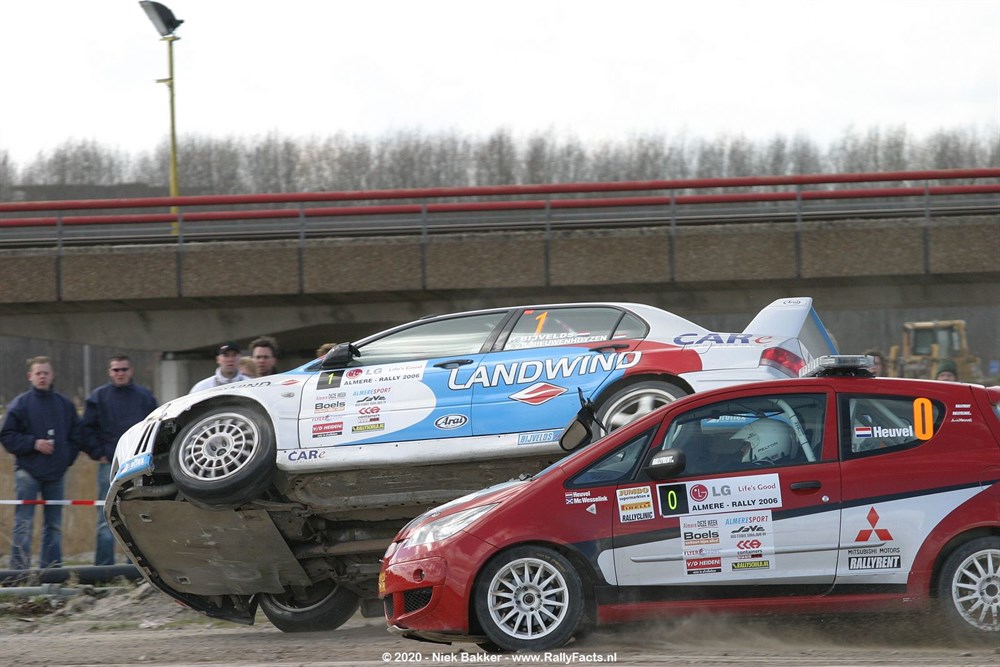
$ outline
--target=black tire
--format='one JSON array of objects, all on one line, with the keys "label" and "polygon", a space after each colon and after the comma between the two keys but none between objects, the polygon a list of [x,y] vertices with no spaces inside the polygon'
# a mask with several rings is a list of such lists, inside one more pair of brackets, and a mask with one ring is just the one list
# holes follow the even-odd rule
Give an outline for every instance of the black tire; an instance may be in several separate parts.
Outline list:
[{"label": "black tire", "polygon": [[259,496],[270,486],[275,473],[276,449],[274,430],[269,420],[253,409],[242,406],[225,405],[213,407],[190,421],[178,434],[171,447],[169,458],[170,472],[179,490],[192,502],[200,506],[215,509],[235,508]]},{"label": "black tire", "polygon": [[580,628],[584,614],[584,595],[580,576],[567,558],[557,552],[543,547],[523,546],[511,549],[494,558],[479,575],[476,584],[474,606],[479,624],[494,646],[507,651],[525,650],[540,651],[555,648],[566,644]]},{"label": "black tire", "polygon": [[1000,536],[987,536],[971,540],[955,549],[944,562],[938,582],[938,606],[953,629],[963,635],[1000,636]]},{"label": "black tire", "polygon": [[658,380],[643,380],[626,385],[600,401],[596,414],[601,423],[611,432],[635,420],[664,405],[671,403],[688,394],[683,389],[671,383]]},{"label": "black tire", "polygon": [[338,628],[351,618],[361,605],[358,595],[328,579],[313,585],[297,597],[290,589],[281,595],[263,594],[258,595],[260,607],[270,622],[279,629],[286,633],[303,632],[328,631]]}]

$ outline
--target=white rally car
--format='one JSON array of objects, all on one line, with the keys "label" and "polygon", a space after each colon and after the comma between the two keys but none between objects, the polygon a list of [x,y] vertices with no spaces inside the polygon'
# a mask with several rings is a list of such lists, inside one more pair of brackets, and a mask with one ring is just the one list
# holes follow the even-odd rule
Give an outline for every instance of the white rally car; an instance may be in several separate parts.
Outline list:
[{"label": "white rally car", "polygon": [[366,614],[381,615],[376,586],[380,555],[403,523],[434,505],[502,480],[539,470],[562,456],[557,441],[564,425],[577,413],[581,398],[592,402],[602,423],[611,431],[685,394],[745,382],[793,377],[811,359],[837,350],[808,298],[787,298],[770,303],[741,333],[714,332],[659,308],[629,303],[574,303],[490,309],[421,319],[333,349],[327,357],[283,374],[228,385],[178,398],[161,406],[123,436],[116,451],[105,514],[120,543],[154,586],[207,615],[252,624],[258,604],[273,624],[286,631],[331,629],[346,621],[360,605]]}]

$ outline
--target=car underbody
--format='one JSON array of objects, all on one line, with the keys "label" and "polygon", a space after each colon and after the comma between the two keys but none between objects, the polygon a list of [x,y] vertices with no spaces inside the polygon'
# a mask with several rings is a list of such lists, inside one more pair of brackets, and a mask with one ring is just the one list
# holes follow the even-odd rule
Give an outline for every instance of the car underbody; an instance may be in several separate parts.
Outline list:
[{"label": "car underbody", "polygon": [[493,484],[534,473],[560,458],[561,451],[542,456],[516,457],[423,466],[410,465],[304,474],[277,473],[271,488],[262,496],[234,509],[210,508],[184,497],[170,479],[165,456],[155,456],[153,472],[120,493],[109,511],[111,520],[137,565],[160,590],[209,616],[252,625],[261,594],[310,600],[310,589],[331,583],[356,595],[365,616],[381,615],[376,589],[381,557],[397,532],[410,520],[430,508]]}]

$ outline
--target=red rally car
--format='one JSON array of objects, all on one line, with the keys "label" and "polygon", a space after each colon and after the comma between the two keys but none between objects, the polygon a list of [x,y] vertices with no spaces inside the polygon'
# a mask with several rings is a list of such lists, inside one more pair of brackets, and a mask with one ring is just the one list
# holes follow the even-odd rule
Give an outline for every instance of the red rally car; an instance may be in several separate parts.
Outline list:
[{"label": "red rally car", "polygon": [[[953,631],[1000,638],[1000,387],[931,381],[875,378],[865,369],[871,357],[824,357],[801,378],[757,383],[699,393],[670,404],[577,451],[529,479],[511,481],[453,501],[417,517],[399,533],[384,556],[379,586],[390,630],[407,637],[438,642],[470,641],[491,650],[545,650],[560,646],[587,626],[702,611],[830,614],[863,611],[933,610]],[[562,437],[565,449],[586,441],[591,431],[586,419],[572,422]]]}]

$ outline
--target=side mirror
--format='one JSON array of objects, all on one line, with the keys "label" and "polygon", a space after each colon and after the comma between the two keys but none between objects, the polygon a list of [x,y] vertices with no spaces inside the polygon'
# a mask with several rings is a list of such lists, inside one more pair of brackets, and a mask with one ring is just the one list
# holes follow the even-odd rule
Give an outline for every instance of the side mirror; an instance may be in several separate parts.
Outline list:
[{"label": "side mirror", "polygon": [[322,362],[320,368],[325,369],[343,367],[350,363],[356,357],[361,357],[360,350],[352,343],[346,342],[337,344],[327,353]]},{"label": "side mirror", "polygon": [[566,451],[572,451],[580,447],[590,443],[593,438],[593,432],[590,424],[582,419],[578,416],[569,423],[564,430],[560,438],[559,443],[561,448]]},{"label": "side mirror", "polygon": [[644,471],[650,478],[656,481],[664,481],[675,477],[685,470],[686,462],[686,457],[684,452],[679,449],[667,449],[654,453]]}]

